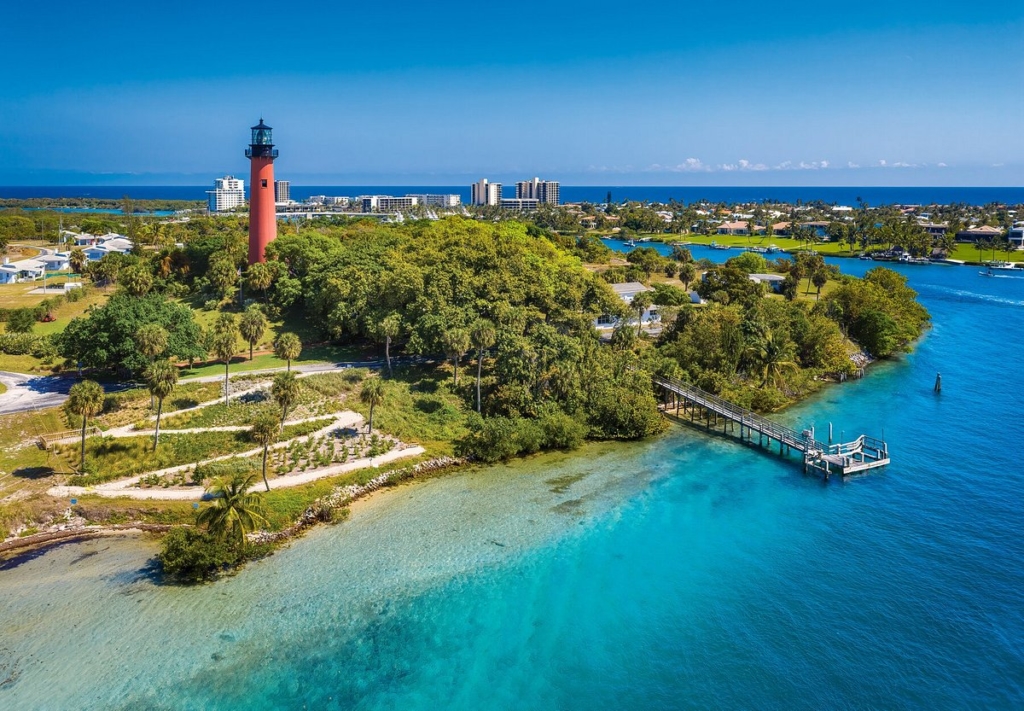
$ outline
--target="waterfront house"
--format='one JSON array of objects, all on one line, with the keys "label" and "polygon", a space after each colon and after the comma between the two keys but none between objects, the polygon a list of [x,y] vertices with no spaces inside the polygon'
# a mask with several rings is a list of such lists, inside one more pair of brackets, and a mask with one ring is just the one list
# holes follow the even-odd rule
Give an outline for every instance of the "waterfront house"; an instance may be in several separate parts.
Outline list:
[{"label": "waterfront house", "polygon": [[943,237],[948,229],[948,223],[943,223],[921,222],[920,225],[931,237]]},{"label": "waterfront house", "polygon": [[1024,249],[1024,222],[1015,222],[1008,233],[1008,239],[1011,244],[1013,244],[1015,249]]},{"label": "waterfront house", "polygon": [[983,239],[991,239],[1003,236],[1003,230],[999,228],[987,225],[980,226],[974,226],[957,232],[956,239],[959,242],[976,242]]},{"label": "waterfront house", "polygon": [[717,226],[717,234],[722,235],[748,235],[748,222],[744,221],[737,221],[733,222],[724,222]]}]

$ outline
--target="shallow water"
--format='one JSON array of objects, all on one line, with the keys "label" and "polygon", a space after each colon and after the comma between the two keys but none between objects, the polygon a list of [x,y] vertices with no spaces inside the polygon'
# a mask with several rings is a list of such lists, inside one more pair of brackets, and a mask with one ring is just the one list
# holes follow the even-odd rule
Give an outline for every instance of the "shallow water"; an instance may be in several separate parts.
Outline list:
[{"label": "shallow water", "polygon": [[[867,379],[831,389],[781,417],[792,425],[852,437],[863,432],[886,436],[895,462],[883,472],[840,483],[804,476],[796,462],[679,426],[652,443],[590,446],[580,455],[548,456],[403,487],[361,507],[344,524],[318,529],[280,553],[214,585],[191,589],[155,585],[146,568],[155,546],[145,539],[116,538],[67,545],[0,572],[0,708],[252,709],[709,708],[1024,708],[1024,542],[1021,535],[1021,473],[1016,454],[1024,379],[1016,362],[1024,320],[1024,280],[984,278],[968,267],[903,267],[935,318],[935,325],[911,357],[872,368]],[[873,264],[844,260],[844,271],[863,271]],[[937,371],[943,372],[943,394],[931,392]]]}]

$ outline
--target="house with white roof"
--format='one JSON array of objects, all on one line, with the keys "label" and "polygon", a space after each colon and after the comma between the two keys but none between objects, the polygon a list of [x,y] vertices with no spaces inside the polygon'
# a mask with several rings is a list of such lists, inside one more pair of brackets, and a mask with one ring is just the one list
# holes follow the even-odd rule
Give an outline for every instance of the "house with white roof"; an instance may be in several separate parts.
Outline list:
[{"label": "house with white roof", "polygon": [[131,240],[115,234],[113,237],[104,240],[92,246],[83,249],[84,254],[89,261],[98,261],[108,254],[115,253],[120,253],[122,254],[130,252],[133,246]]},{"label": "house with white roof", "polygon": [[769,290],[775,293],[782,293],[782,288],[785,281],[785,277],[777,274],[761,273],[751,273],[747,277],[755,283],[767,285]]},{"label": "house with white roof", "polygon": [[4,262],[0,267],[0,284],[7,284],[16,283],[24,281],[33,281],[42,278],[45,274],[46,268],[44,262],[37,259],[26,259],[12,262],[9,258],[4,258]]},{"label": "house with white roof", "polygon": [[55,252],[57,253],[40,255],[34,259],[43,263],[47,272],[57,272],[68,271],[70,268],[70,254],[63,252]]},{"label": "house with white roof", "polygon": [[[638,282],[625,282],[627,283],[611,284],[610,288],[628,305],[632,303],[637,294],[654,290]],[[606,314],[599,317],[594,324],[599,330],[615,328],[619,321],[614,315]],[[641,317],[641,325],[649,325],[660,320],[657,305],[652,305],[644,311]]]}]

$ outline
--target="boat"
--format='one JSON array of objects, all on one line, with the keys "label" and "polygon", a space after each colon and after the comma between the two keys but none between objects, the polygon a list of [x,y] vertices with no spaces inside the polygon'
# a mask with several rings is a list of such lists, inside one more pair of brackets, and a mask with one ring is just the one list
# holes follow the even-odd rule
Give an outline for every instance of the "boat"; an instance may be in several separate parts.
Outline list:
[{"label": "boat", "polygon": [[760,254],[768,254],[768,249],[761,247],[748,247],[745,251]]},{"label": "boat", "polygon": [[773,243],[768,246],[764,251],[769,254],[779,252],[782,250],[778,246]]},{"label": "boat", "polygon": [[728,250],[732,248],[727,245],[723,245],[716,242],[718,241],[712,241],[709,245],[711,249],[722,250]]},{"label": "boat", "polygon": [[991,261],[983,263],[990,270],[1013,270],[1017,268],[1013,262],[1003,261]]},{"label": "boat", "polygon": [[635,247],[637,246],[636,242],[632,239],[631,239],[627,241],[626,240],[625,245],[629,247]]},{"label": "boat", "polygon": [[898,259],[898,262],[905,264],[923,265],[932,264],[929,259],[921,257],[914,257],[907,253],[902,253]]}]

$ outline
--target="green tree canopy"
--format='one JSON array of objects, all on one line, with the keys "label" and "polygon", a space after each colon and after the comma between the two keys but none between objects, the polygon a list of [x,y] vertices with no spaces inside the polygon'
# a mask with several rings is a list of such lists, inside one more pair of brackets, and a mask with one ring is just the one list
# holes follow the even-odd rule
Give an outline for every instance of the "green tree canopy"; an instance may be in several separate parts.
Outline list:
[{"label": "green tree canopy", "polygon": [[166,353],[183,361],[206,357],[202,346],[199,327],[190,308],[168,300],[161,295],[152,294],[139,298],[118,292],[104,305],[90,311],[88,315],[73,319],[61,334],[55,337],[58,353],[72,363],[79,362],[86,367],[123,370],[140,374],[152,360],[139,347],[135,336],[144,325],[154,324],[163,328],[167,333]]}]

